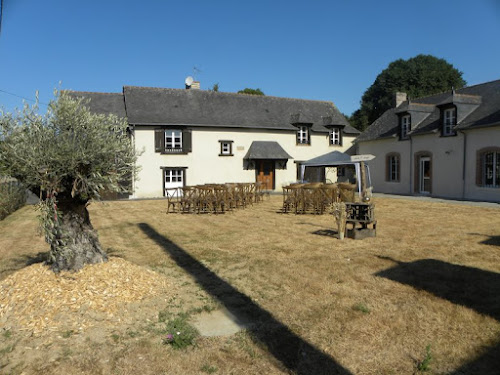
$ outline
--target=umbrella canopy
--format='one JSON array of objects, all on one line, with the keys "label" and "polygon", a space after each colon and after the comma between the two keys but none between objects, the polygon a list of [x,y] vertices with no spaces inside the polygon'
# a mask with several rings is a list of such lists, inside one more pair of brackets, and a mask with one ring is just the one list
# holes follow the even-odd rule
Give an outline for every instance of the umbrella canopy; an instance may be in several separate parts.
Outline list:
[{"label": "umbrella canopy", "polygon": [[350,155],[338,151],[335,151],[319,156],[309,160],[302,163],[301,164],[305,166],[332,166],[342,164],[346,164],[353,163]]}]

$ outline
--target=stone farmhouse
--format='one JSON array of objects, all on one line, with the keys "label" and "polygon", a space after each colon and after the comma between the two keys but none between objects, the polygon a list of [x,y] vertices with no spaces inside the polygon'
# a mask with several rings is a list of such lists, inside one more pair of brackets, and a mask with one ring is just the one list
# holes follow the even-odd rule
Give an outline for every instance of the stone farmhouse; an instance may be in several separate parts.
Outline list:
[{"label": "stone farmhouse", "polygon": [[[133,198],[161,197],[165,195],[166,190],[187,185],[234,182],[262,182],[268,190],[280,190],[283,185],[297,180],[301,162],[334,151],[344,152],[350,148],[359,132],[351,126],[332,102],[249,95],[198,90],[199,85],[193,85],[184,89],[155,88],[124,86],[122,93],[105,93],[70,91],[71,96],[88,98],[91,111],[98,113],[113,113],[121,117],[126,117],[136,149],[143,152],[138,159],[138,164],[141,168],[137,179],[133,181]],[[319,180],[329,179],[323,170],[309,177]]]},{"label": "stone farmhouse", "polygon": [[404,93],[396,93],[394,108],[388,110],[356,139],[357,149],[359,154],[372,154],[377,157],[370,163],[374,190],[378,192],[409,195],[416,194],[454,199],[477,200],[500,202],[500,80],[497,80],[427,97],[411,99]]}]

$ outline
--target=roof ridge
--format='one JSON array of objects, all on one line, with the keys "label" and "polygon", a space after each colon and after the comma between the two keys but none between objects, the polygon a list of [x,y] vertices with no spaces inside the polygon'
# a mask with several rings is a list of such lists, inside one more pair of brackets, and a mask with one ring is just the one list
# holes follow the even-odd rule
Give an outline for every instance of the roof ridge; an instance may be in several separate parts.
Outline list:
[{"label": "roof ridge", "polygon": [[[283,99],[293,101],[300,101],[317,102],[331,104],[338,110],[333,101],[322,100],[306,99],[296,98],[282,97],[270,95],[255,95],[233,92],[227,92],[204,90],[199,89],[195,89],[191,91],[197,91],[216,95],[239,96],[245,95],[246,97],[263,98],[278,99],[282,100]],[[124,85],[123,88],[127,87],[128,88],[151,89],[160,90],[170,90],[182,92],[189,91],[189,90],[178,88],[166,88],[158,87],[136,86]]]},{"label": "roof ridge", "polygon": [[[486,85],[491,84],[496,82],[500,82],[500,79],[496,80],[481,83],[470,86],[465,86],[461,88],[457,89],[455,89],[455,94],[462,95],[468,95],[466,94],[460,94],[458,91],[475,87],[483,85]],[[409,98],[412,100],[417,100],[424,99],[439,95],[448,93],[449,91],[451,95],[451,90],[446,90],[448,91],[442,91],[437,93],[424,96],[415,98]],[[470,95],[473,96],[479,96],[477,95]]]},{"label": "roof ridge", "polygon": [[78,93],[87,94],[96,94],[113,95],[123,95],[123,93],[121,92],[104,92],[86,91],[81,91],[77,90],[66,89],[61,91]]}]

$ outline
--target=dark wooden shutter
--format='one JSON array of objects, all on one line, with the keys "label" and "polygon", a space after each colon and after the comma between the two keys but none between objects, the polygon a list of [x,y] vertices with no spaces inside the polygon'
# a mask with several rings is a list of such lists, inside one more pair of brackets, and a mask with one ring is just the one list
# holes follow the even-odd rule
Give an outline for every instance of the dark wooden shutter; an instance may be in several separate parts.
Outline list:
[{"label": "dark wooden shutter", "polygon": [[164,152],[165,150],[165,136],[164,129],[155,129],[155,152]]},{"label": "dark wooden shutter", "polygon": [[343,146],[343,130],[341,127],[339,130],[339,145],[342,146]]},{"label": "dark wooden shutter", "polygon": [[187,129],[183,131],[183,143],[182,147],[183,149],[183,153],[187,153],[192,152],[192,133],[190,129]]},{"label": "dark wooden shutter", "polygon": [[311,128],[309,127],[305,128],[307,129],[307,144],[310,145],[311,145]]},{"label": "dark wooden shutter", "polygon": [[299,142],[299,129],[297,129],[296,132],[296,143],[298,146]]}]

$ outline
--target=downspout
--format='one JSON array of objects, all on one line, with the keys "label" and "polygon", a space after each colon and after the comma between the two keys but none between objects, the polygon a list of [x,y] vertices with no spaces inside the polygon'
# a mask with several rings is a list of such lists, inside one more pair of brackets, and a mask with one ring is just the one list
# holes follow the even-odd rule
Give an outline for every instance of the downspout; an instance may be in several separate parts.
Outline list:
[{"label": "downspout", "polygon": [[463,164],[462,171],[463,169],[462,184],[462,199],[465,199],[465,191],[466,167],[466,163],[467,157],[466,159],[467,151],[467,141],[466,132],[460,130],[460,133],[462,133],[464,137],[463,148]]},{"label": "downspout", "polygon": [[413,190],[413,178],[414,174],[413,169],[413,140],[410,134],[410,152],[409,159],[410,169],[409,167],[410,172],[410,176],[409,181],[410,181],[409,190],[410,195],[415,194],[412,190]]}]

